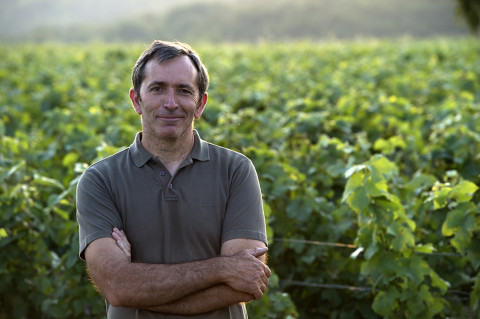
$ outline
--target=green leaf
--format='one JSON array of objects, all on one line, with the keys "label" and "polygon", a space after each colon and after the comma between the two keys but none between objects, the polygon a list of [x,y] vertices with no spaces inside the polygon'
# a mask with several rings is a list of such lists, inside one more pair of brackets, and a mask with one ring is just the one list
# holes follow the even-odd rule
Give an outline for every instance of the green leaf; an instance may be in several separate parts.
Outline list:
[{"label": "green leaf", "polygon": [[430,271],[430,277],[432,282],[432,286],[438,288],[443,292],[444,292],[450,287],[450,283],[447,281],[438,276],[438,275],[435,271],[431,270]]},{"label": "green leaf", "polygon": [[391,316],[398,306],[397,300],[399,296],[399,292],[396,288],[391,286],[387,291],[380,291],[375,297],[372,306],[373,310],[378,314],[385,317]]},{"label": "green leaf", "polygon": [[442,235],[448,237],[454,235],[461,226],[464,218],[464,211],[459,209],[456,209],[449,212],[443,224],[442,225]]},{"label": "green leaf", "polygon": [[458,250],[456,251],[462,252],[466,250],[470,245],[472,241],[472,238],[470,232],[465,230],[466,229],[458,229],[455,234],[453,239],[451,241],[452,246],[453,246]]},{"label": "green leaf", "polygon": [[371,245],[369,245],[365,251],[365,256],[366,260],[369,260],[371,258],[378,252],[379,248],[377,243],[376,236],[375,234],[372,234],[372,241]]},{"label": "green leaf", "polygon": [[346,184],[342,198],[342,202],[345,202],[350,197],[351,193],[355,191],[358,187],[363,187],[364,183],[365,173],[361,171],[358,171],[358,172],[352,175],[351,175]]},{"label": "green leaf", "polygon": [[359,246],[363,247],[367,247],[371,244],[373,236],[375,236],[375,231],[376,227],[374,223],[369,223],[359,228],[356,241]]},{"label": "green leaf", "polygon": [[435,195],[433,199],[434,205],[434,209],[436,210],[444,207],[447,206],[451,189],[450,187],[443,187],[438,191],[434,193]]},{"label": "green leaf", "polygon": [[364,255],[366,260],[368,260],[375,255],[378,250],[377,239],[376,229],[376,225],[372,223],[368,223],[370,224],[364,226],[360,228],[358,232],[357,241],[361,247],[365,248],[365,253]]},{"label": "green leaf", "polygon": [[368,164],[373,167],[375,171],[381,172],[381,173],[387,180],[394,176],[398,174],[398,169],[396,165],[385,157],[381,155],[377,155],[375,156],[369,160]]},{"label": "green leaf", "polygon": [[401,252],[405,251],[408,248],[414,247],[415,243],[415,239],[413,234],[409,228],[403,226],[397,222],[393,222],[387,229],[387,233],[392,235],[395,237],[392,241],[392,247],[394,251]]},{"label": "green leaf", "polygon": [[348,169],[345,173],[345,177],[346,179],[350,179],[354,174],[361,172],[367,168],[367,166],[363,164],[359,165],[356,165]]},{"label": "green leaf", "polygon": [[73,167],[75,163],[78,159],[79,155],[75,152],[70,152],[64,156],[62,163],[62,165],[69,168]]},{"label": "green leaf", "polygon": [[[407,308],[406,311],[409,315],[414,315],[415,317],[424,312],[426,307],[424,298],[421,298],[418,293],[415,295],[417,296],[408,298],[407,302],[406,303]],[[420,288],[426,287],[424,285]]]},{"label": "green leaf", "polygon": [[392,152],[392,149],[390,145],[387,140],[383,139],[384,138],[380,138],[376,140],[373,146],[374,150],[376,150],[384,153],[389,154]]},{"label": "green leaf", "polygon": [[416,253],[424,253],[429,254],[436,251],[436,248],[430,243],[428,243],[424,245],[422,244],[417,244],[414,249]]},{"label": "green leaf", "polygon": [[0,176],[0,183],[2,183],[7,179],[9,178],[14,174],[21,169],[25,167],[26,163],[23,159],[22,161],[12,167],[7,171],[3,172]]},{"label": "green leaf", "polygon": [[430,175],[422,174],[416,174],[413,179],[409,181],[407,185],[408,189],[412,190],[417,196],[423,192],[423,190],[430,188],[434,185],[437,180],[434,176]]},{"label": "green leaf", "polygon": [[366,183],[365,184],[366,191],[369,197],[373,198],[376,197],[384,197],[390,200],[391,196],[388,192],[388,188],[387,183],[383,180],[375,182],[375,181],[371,179],[367,179]]},{"label": "green leaf", "polygon": [[396,254],[390,251],[388,252],[383,252],[380,257],[380,262],[377,267],[377,270],[383,274],[388,280],[395,277],[398,271],[399,266]]},{"label": "green leaf", "polygon": [[410,279],[406,282],[406,286],[417,287],[424,281],[424,277],[430,274],[431,269],[426,261],[420,257],[416,255],[411,255],[408,257],[402,257],[397,260],[396,277],[402,279]]},{"label": "green leaf", "polygon": [[45,186],[52,186],[60,189],[63,190],[65,189],[63,185],[58,181],[54,179],[43,176],[37,173],[35,173],[34,176],[34,183]]},{"label": "green leaf", "polygon": [[385,154],[390,154],[394,152],[396,148],[405,149],[406,145],[402,137],[398,136],[393,136],[387,140],[380,138],[375,141],[374,146],[373,146],[375,150],[379,151]]},{"label": "green leaf", "polygon": [[403,206],[402,206],[397,197],[393,196],[392,198],[397,204],[399,208],[396,210],[395,211],[395,218],[399,220],[397,221],[407,224],[412,231],[415,231],[416,227],[416,223],[405,214],[405,210]]},{"label": "green leaf", "polygon": [[467,181],[461,181],[460,183],[453,188],[451,193],[451,197],[456,199],[457,202],[467,202],[471,200],[474,194],[478,189],[478,186],[471,182]]},{"label": "green leaf", "polygon": [[370,199],[367,194],[365,188],[358,188],[348,197],[347,202],[351,209],[355,211],[358,214],[362,212],[365,208],[367,208],[370,203]]}]

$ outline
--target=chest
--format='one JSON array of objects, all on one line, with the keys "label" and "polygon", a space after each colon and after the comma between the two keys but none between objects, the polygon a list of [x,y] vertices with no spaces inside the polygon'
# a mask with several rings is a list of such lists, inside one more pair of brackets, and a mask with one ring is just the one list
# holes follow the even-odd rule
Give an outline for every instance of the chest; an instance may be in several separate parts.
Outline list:
[{"label": "chest", "polygon": [[217,256],[220,252],[222,228],[229,192],[228,182],[218,174],[213,175],[200,167],[192,171],[190,167],[184,168],[173,177],[162,168],[146,166],[141,173],[129,179],[128,185],[122,194],[116,194],[119,212],[121,216],[127,236],[132,244],[132,257],[134,261],[164,263],[174,263],[190,261]]}]

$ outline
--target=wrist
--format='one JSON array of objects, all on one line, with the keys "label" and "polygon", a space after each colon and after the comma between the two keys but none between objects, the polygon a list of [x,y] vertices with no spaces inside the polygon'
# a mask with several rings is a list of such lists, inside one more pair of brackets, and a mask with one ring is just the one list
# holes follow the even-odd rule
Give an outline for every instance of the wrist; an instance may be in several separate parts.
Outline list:
[{"label": "wrist", "polygon": [[231,266],[230,260],[231,258],[225,256],[221,256],[216,258],[216,265],[218,266],[217,271],[217,273],[219,276],[220,283],[226,284],[229,282],[232,265]]}]

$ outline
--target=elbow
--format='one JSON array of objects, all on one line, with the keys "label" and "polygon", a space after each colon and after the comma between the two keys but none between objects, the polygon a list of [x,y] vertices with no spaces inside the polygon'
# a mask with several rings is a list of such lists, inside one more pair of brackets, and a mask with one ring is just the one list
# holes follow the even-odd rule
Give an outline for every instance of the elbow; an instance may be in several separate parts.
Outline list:
[{"label": "elbow", "polygon": [[96,280],[100,275],[93,276],[92,272],[89,271],[90,280],[96,290],[105,298],[106,302],[111,305],[115,307],[119,307],[126,306],[125,303],[126,297],[121,293],[122,289],[114,284],[117,280],[108,277],[108,275],[103,274],[103,280]]},{"label": "elbow", "polygon": [[121,287],[117,284],[122,281],[117,278],[112,278],[107,276],[103,278],[107,280],[102,281],[100,285],[96,285],[97,289],[109,304],[115,307],[126,307],[131,306],[131,295],[130,298],[125,293],[125,287]]},{"label": "elbow", "polygon": [[126,297],[125,299],[120,293],[119,289],[115,290],[116,289],[113,289],[107,292],[103,292],[102,294],[106,300],[111,306],[116,307],[125,307],[129,306],[126,301]]}]

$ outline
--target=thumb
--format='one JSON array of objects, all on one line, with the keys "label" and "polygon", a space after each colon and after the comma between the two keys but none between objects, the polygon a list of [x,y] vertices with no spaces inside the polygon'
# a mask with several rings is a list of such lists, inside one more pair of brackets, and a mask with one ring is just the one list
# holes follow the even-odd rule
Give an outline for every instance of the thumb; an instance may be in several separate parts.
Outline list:
[{"label": "thumb", "polygon": [[267,253],[268,249],[267,247],[259,247],[257,248],[251,249],[250,252],[254,257],[258,257],[263,255]]}]

